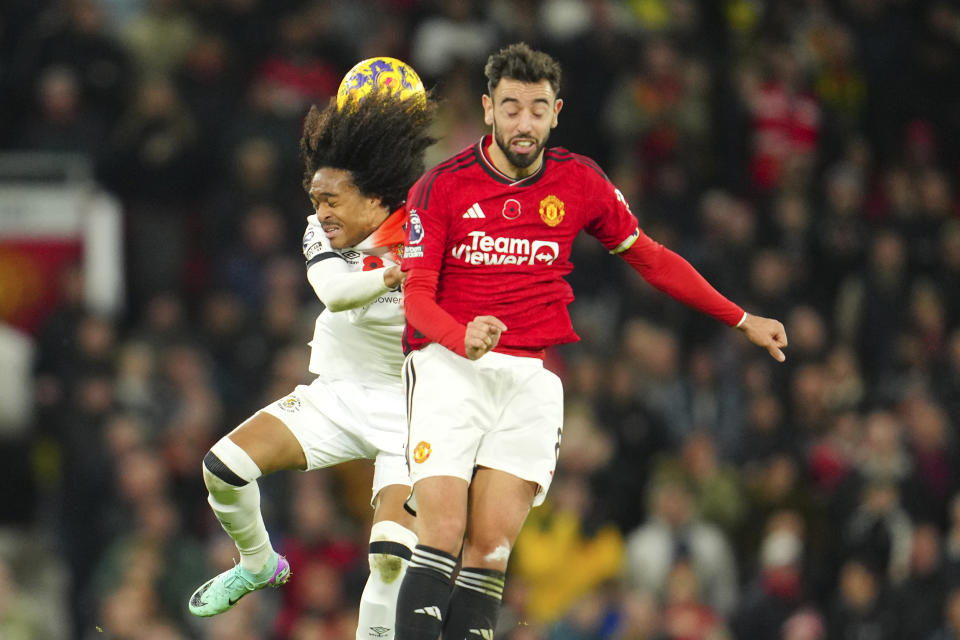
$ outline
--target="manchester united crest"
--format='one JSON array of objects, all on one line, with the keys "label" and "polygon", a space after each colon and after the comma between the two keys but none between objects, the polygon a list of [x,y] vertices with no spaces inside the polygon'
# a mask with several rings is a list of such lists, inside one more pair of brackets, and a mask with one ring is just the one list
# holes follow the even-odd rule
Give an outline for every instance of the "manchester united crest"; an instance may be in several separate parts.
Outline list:
[{"label": "manchester united crest", "polygon": [[424,462],[429,458],[431,451],[431,445],[427,442],[421,441],[416,446],[413,452],[413,458],[415,462],[419,464]]},{"label": "manchester united crest", "polygon": [[553,195],[549,195],[540,202],[539,209],[540,216],[544,223],[551,227],[559,225],[563,220],[565,213],[564,203],[560,199]]}]

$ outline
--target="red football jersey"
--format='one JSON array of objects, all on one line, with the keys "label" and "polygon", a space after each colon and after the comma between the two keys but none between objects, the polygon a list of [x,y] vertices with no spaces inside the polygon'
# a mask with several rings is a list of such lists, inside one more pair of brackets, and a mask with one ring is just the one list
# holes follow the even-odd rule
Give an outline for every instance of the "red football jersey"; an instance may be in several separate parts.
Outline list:
[{"label": "red football jersey", "polygon": [[[609,251],[625,250],[640,234],[638,223],[620,192],[592,160],[559,147],[546,149],[540,171],[517,181],[497,170],[486,152],[492,138],[488,136],[426,173],[410,190],[407,201],[409,220],[402,264],[404,271],[417,268],[438,271],[437,304],[464,325],[478,315],[495,315],[508,326],[498,342],[504,348],[536,349],[578,340],[566,308],[575,297],[564,276],[572,270],[570,255],[574,237],[583,229],[598,239]],[[408,324],[404,338],[408,348],[420,348],[430,341]]]}]

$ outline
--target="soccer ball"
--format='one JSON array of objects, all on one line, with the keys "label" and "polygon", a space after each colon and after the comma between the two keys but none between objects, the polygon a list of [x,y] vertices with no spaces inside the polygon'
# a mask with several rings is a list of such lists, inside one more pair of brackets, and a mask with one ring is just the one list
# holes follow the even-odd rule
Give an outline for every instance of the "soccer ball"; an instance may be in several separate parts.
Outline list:
[{"label": "soccer ball", "polygon": [[373,92],[386,89],[404,98],[415,96],[425,96],[424,86],[420,78],[411,66],[400,60],[390,57],[374,57],[359,62],[351,68],[341,81],[337,95],[337,105],[340,110],[350,102],[356,101]]}]

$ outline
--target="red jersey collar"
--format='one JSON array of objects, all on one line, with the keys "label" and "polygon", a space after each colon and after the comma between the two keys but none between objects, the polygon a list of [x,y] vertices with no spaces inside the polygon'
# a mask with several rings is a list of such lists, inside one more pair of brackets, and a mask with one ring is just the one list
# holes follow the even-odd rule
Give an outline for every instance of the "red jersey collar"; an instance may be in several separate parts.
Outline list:
[{"label": "red jersey collar", "polygon": [[489,155],[488,149],[491,144],[494,144],[492,134],[486,134],[480,139],[475,148],[475,152],[480,164],[491,177],[498,182],[512,186],[524,186],[536,182],[544,173],[547,162],[547,154],[545,149],[543,155],[541,164],[539,168],[535,173],[520,179],[516,179],[500,171],[494,164]]}]

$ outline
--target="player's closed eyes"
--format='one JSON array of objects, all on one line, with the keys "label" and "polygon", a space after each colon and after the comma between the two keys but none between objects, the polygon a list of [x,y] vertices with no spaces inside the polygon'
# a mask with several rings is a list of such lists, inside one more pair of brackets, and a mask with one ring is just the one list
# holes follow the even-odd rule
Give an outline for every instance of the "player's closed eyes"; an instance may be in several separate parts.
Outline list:
[{"label": "player's closed eyes", "polygon": [[[542,119],[548,115],[548,110],[534,110],[536,111],[531,111],[531,115],[536,119]],[[520,110],[516,111],[506,111],[505,114],[508,118],[517,118],[520,114]]]}]

